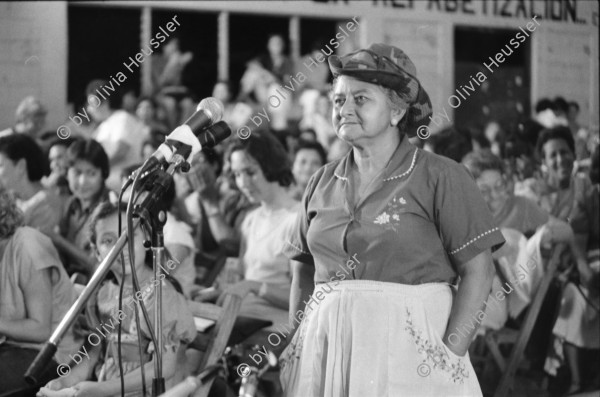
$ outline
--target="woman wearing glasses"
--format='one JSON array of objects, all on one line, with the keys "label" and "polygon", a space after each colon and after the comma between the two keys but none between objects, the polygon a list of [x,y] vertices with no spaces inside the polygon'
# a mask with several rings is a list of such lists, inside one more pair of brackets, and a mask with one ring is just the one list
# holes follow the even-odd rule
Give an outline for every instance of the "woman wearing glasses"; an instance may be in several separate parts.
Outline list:
[{"label": "woman wearing glasses", "polygon": [[[282,382],[287,396],[384,396],[482,395],[467,353],[490,289],[494,272],[490,252],[505,242],[474,183],[464,168],[455,162],[421,150],[408,143],[420,126],[427,126],[432,111],[429,97],[417,79],[415,66],[401,49],[383,44],[374,44],[367,49],[328,58],[334,77],[332,122],[337,135],[353,147],[344,158],[322,167],[308,183],[297,225],[287,244],[287,253],[295,262],[290,307],[290,321],[298,329],[282,357]],[[460,276],[460,287],[455,287]]]}]

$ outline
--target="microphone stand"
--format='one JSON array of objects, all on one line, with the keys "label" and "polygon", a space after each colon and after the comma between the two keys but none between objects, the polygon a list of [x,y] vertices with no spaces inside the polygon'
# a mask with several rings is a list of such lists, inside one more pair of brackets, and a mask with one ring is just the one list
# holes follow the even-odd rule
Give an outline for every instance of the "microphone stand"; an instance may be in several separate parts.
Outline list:
[{"label": "microphone stand", "polygon": [[134,207],[134,213],[147,221],[150,225],[152,230],[151,239],[151,247],[153,254],[153,262],[154,280],[161,280],[158,283],[154,282],[155,302],[154,301],[155,311],[154,315],[156,340],[154,366],[154,376],[152,384],[152,395],[156,397],[165,392],[165,380],[162,375],[163,371],[162,354],[163,337],[162,324],[162,277],[162,273],[165,253],[163,228],[167,218],[167,214],[159,205],[159,200],[167,190],[172,181],[172,175],[178,167],[189,169],[189,164],[180,156],[175,159],[175,163],[170,165],[166,172],[161,170],[156,170],[152,189],[141,204]]},{"label": "microphone stand", "polygon": [[[107,256],[103,259],[80,295],[65,315],[44,346],[32,363],[25,374],[25,378],[26,382],[32,385],[36,385],[45,368],[52,359],[57,350],[57,346],[61,341],[67,331],[72,325],[78,315],[85,306],[86,303],[95,291],[108,272],[122,250],[128,238],[127,232],[124,232],[118,239],[114,246],[109,252]],[[134,230],[139,224],[139,219],[134,220]]]},{"label": "microphone stand", "polygon": [[[101,283],[124,247],[128,237],[128,232],[124,231],[108,254],[101,262],[83,291],[65,315],[44,346],[25,373],[26,382],[33,385],[38,383],[40,376],[57,351],[57,347],[67,331],[72,325],[86,303]],[[176,170],[180,168],[185,172],[189,171],[190,166],[180,154],[175,154],[166,171],[159,170],[155,171],[157,175],[152,189],[149,194],[140,205],[136,205],[135,212],[147,219],[149,219],[152,227],[153,262],[155,280],[160,280],[164,250],[163,226],[166,221],[166,213],[159,209],[158,202],[169,186],[172,176]],[[155,304],[155,327],[158,337],[155,349],[155,371],[153,381],[153,396],[158,396],[165,392],[165,382],[162,374],[162,282],[155,286],[156,299]],[[133,230],[138,227],[141,219],[133,219]]]}]

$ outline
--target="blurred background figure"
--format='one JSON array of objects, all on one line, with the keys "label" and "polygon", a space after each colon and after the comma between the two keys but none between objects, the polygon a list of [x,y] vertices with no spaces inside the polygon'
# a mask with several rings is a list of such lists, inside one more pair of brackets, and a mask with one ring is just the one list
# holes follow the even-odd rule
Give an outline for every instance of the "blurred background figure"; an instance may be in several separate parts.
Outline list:
[{"label": "blurred background figure", "polygon": [[0,139],[0,185],[13,194],[18,207],[24,214],[24,224],[48,234],[53,233],[59,222],[63,204],[53,190],[47,189],[42,185],[41,181],[44,176],[49,174],[49,168],[47,159],[39,145],[29,135],[21,134],[13,134]]},{"label": "blurred background figure", "polygon": [[167,124],[170,129],[175,128],[180,117],[179,101],[186,95],[189,94],[189,89],[182,84],[182,77],[184,69],[193,59],[193,52],[182,52],[180,48],[180,39],[176,36],[172,36],[167,42],[162,45],[162,53],[152,55],[152,70],[153,92],[156,98],[166,110]]},{"label": "blurred background figure", "polygon": [[291,60],[285,53],[285,42],[282,36],[278,34],[273,34],[269,36],[267,43],[267,53],[259,57],[258,60],[262,67],[269,72],[274,75],[278,82],[279,83],[287,82],[294,71],[294,66]]},{"label": "blurred background figure", "polygon": [[[145,96],[139,99],[135,108],[135,114],[139,120],[144,124],[144,134],[148,137],[150,141],[156,144],[159,144],[163,142],[165,137],[169,132],[167,125],[159,118],[159,107],[158,102],[151,97]],[[147,157],[143,157],[145,160]]]},{"label": "blurred background figure", "polygon": [[50,169],[50,175],[42,177],[42,183],[46,189],[54,189],[54,192],[59,196],[63,198],[68,198],[71,193],[67,179],[67,173],[69,166],[69,162],[67,158],[67,151],[69,147],[75,140],[71,138],[63,139],[56,137],[48,144],[48,158]]},{"label": "blurred background figure", "polygon": [[46,124],[46,120],[47,110],[40,100],[33,96],[28,96],[18,105],[15,118],[15,125],[0,132],[0,137],[16,133],[26,134],[35,139],[39,138]]},{"label": "blurred background figure", "polygon": [[113,108],[113,100],[110,96],[98,103],[99,99],[95,93],[107,84],[107,80],[94,80],[87,85],[86,94],[88,103],[86,107],[88,115],[99,123],[92,137],[101,144],[108,157],[110,166],[110,173],[106,183],[109,188],[115,191],[120,191],[120,176],[123,169],[128,166],[142,162],[141,153],[142,143],[148,139],[148,132],[144,125],[133,116],[124,110]]},{"label": "blurred background figure", "polygon": [[296,187],[294,195],[294,198],[299,201],[302,197],[311,176],[327,162],[327,156],[325,151],[321,145],[317,142],[312,142],[300,141],[295,150],[295,154],[292,168],[292,172],[296,181]]}]

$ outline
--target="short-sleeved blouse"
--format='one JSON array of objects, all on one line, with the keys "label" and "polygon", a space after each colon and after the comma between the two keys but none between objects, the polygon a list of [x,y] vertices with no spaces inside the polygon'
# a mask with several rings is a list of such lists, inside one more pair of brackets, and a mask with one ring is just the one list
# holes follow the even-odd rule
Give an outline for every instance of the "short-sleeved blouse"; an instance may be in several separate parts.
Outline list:
[{"label": "short-sleeved blouse", "polygon": [[354,279],[393,282],[412,285],[433,282],[455,283],[457,274],[456,265],[464,263],[489,248],[496,249],[505,242],[473,180],[461,165],[453,161],[417,148],[404,137],[383,172],[360,198],[354,199],[351,168],[354,163],[352,151],[343,158],[322,167],[309,181],[297,223],[286,244],[286,255],[294,260],[315,265],[315,282]]},{"label": "short-sleeved blouse", "polygon": [[[134,306],[144,304],[148,313],[152,328],[155,323],[155,297],[154,288],[157,281],[153,278],[149,280],[139,280],[141,295],[134,295],[132,287],[127,285],[124,289],[123,296],[122,312],[118,312],[119,285],[106,281],[99,290],[95,302],[90,302],[88,306],[95,304],[93,312],[90,316],[91,333],[87,338],[92,345],[97,346],[102,340],[106,348],[103,362],[96,369],[96,375],[99,381],[104,381],[119,377],[119,370],[115,357],[118,357],[118,324],[122,323],[122,350],[124,373],[128,373],[140,367],[138,344],[141,344],[145,355],[141,361],[145,363],[150,361],[152,353],[156,350],[151,341],[151,334],[139,310],[142,340],[138,339],[137,329],[135,319]],[[192,314],[183,295],[179,294],[170,282],[162,280],[162,312],[163,352],[169,350],[176,352],[181,344],[188,344],[197,336]],[[128,396],[138,396],[142,393],[129,393]],[[167,385],[173,384],[173,379],[167,379]]]}]

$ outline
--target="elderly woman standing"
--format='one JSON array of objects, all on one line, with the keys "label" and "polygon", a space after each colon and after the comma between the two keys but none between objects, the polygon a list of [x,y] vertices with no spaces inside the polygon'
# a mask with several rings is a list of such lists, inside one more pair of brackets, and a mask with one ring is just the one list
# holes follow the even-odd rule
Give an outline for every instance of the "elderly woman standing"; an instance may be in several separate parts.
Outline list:
[{"label": "elderly woman standing", "polygon": [[[401,49],[383,44],[375,44],[342,57],[330,56],[329,64],[335,78],[333,94],[333,124],[338,136],[353,147],[345,157],[322,168],[311,178],[303,199],[303,206],[296,229],[288,242],[287,253],[295,262],[290,304],[291,322],[302,320],[290,344],[282,355],[282,382],[287,396],[385,396],[482,395],[467,353],[490,289],[494,272],[490,252],[504,242],[476,186],[463,167],[452,161],[421,150],[410,144],[408,138],[415,135],[418,127],[428,123],[431,110],[430,100],[417,79],[414,65]],[[459,276],[461,280],[459,289],[453,288]]]}]

